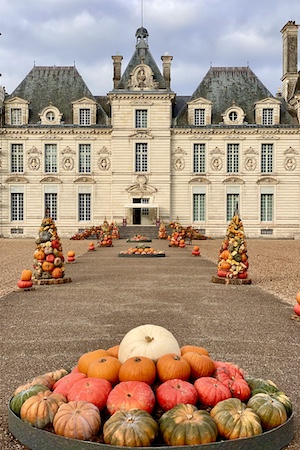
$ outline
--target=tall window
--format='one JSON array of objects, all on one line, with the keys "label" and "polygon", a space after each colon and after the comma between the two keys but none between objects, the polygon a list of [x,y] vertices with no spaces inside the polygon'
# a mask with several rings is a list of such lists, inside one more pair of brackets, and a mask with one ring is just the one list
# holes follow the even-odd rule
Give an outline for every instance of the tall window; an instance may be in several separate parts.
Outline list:
[{"label": "tall window", "polygon": [[230,221],[234,215],[239,203],[239,194],[227,194],[227,200],[226,219],[228,221]]},{"label": "tall window", "polygon": [[91,110],[88,108],[83,108],[79,109],[79,124],[82,125],[90,125],[91,123]]},{"label": "tall window", "polygon": [[273,221],[273,194],[261,194],[261,221],[264,222],[269,222]]},{"label": "tall window", "polygon": [[79,196],[79,221],[90,221],[91,219],[91,194],[89,193],[80,193]]},{"label": "tall window", "polygon": [[205,173],[205,144],[194,144],[193,155],[193,172],[198,173]]},{"label": "tall window", "polygon": [[265,125],[273,125],[273,109],[271,108],[264,108],[262,112],[262,124]]},{"label": "tall window", "polygon": [[91,145],[89,144],[80,144],[79,147],[79,172],[82,173],[90,173],[91,171]]},{"label": "tall window", "polygon": [[136,110],[135,113],[135,127],[138,128],[147,128],[148,111],[146,110]]},{"label": "tall window", "polygon": [[21,108],[12,108],[11,111],[11,125],[21,125],[22,123],[22,112]]},{"label": "tall window", "polygon": [[230,173],[237,173],[239,170],[239,144],[228,144],[227,149],[227,172]]},{"label": "tall window", "polygon": [[203,193],[199,193],[197,194],[193,194],[193,221],[205,221],[205,194]]},{"label": "tall window", "polygon": [[204,126],[205,124],[205,109],[201,108],[202,109],[195,109],[194,112],[194,125],[197,126]]},{"label": "tall window", "polygon": [[[149,208],[144,207],[146,208],[141,208],[141,214],[144,216],[149,216]],[[149,204],[149,198],[141,198],[141,203],[144,204]]]},{"label": "tall window", "polygon": [[273,172],[273,144],[262,144],[261,153],[261,172],[264,173],[269,173]]},{"label": "tall window", "polygon": [[24,171],[23,154],[23,144],[12,144],[11,149],[11,172],[18,173],[22,172]]},{"label": "tall window", "polygon": [[148,168],[148,148],[147,143],[138,143],[137,145],[136,143],[135,156],[135,171],[138,172],[147,172]]},{"label": "tall window", "polygon": [[45,212],[47,208],[49,212],[49,216],[54,220],[57,220],[57,193],[45,193]]},{"label": "tall window", "polygon": [[55,144],[46,144],[45,147],[45,172],[48,173],[56,173],[57,171],[57,145]]},{"label": "tall window", "polygon": [[24,217],[24,194],[22,193],[11,193],[11,221],[23,221]]}]

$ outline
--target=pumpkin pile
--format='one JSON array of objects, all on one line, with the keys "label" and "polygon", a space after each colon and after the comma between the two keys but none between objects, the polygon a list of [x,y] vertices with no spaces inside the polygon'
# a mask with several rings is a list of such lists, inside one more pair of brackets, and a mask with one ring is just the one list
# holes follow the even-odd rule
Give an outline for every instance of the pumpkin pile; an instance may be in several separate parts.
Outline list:
[{"label": "pumpkin pile", "polygon": [[166,227],[164,223],[162,222],[161,222],[159,227],[158,234],[158,239],[167,239],[168,237]]},{"label": "pumpkin pile", "polygon": [[32,271],[28,269],[24,269],[21,274],[20,280],[17,282],[19,288],[24,290],[29,289],[31,288],[33,284],[32,279]]},{"label": "pumpkin pile", "polygon": [[36,245],[36,249],[34,253],[34,258],[33,267],[34,269],[32,277],[33,280],[43,280],[64,278],[65,273],[64,262],[64,258],[62,250],[62,246],[57,231],[55,223],[52,218],[46,217],[42,221],[37,237],[35,241]]},{"label": "pumpkin pile", "polygon": [[138,246],[128,248],[127,250],[121,251],[119,252],[119,256],[165,256],[165,252],[158,250],[156,250],[152,247],[141,244],[136,245]]},{"label": "pumpkin pile", "polygon": [[104,233],[102,234],[101,235],[100,241],[99,243],[100,247],[111,247],[113,246],[112,241],[112,236],[110,234]]},{"label": "pumpkin pile", "polygon": [[150,240],[147,236],[138,234],[139,235],[135,235],[131,238],[126,240],[128,241],[126,242],[151,242],[151,238]]},{"label": "pumpkin pile", "polygon": [[243,224],[238,214],[235,214],[228,226],[226,237],[223,241],[219,254],[217,277],[235,278],[244,279],[248,277],[248,269],[249,265],[247,253],[247,247],[245,239]]},{"label": "pumpkin pile", "polygon": [[10,402],[10,409],[25,422],[33,426],[70,438],[128,447],[142,447],[154,445],[180,446],[185,445],[198,445],[259,435],[284,423],[292,414],[291,400],[271,381],[247,376],[240,367],[232,363],[213,360],[206,348],[187,344],[180,347],[173,334],[161,326],[146,324],[132,329],[125,335],[120,343],[110,348],[91,351],[80,356],[72,372],[61,369],[38,376],[30,382],[17,388]]}]

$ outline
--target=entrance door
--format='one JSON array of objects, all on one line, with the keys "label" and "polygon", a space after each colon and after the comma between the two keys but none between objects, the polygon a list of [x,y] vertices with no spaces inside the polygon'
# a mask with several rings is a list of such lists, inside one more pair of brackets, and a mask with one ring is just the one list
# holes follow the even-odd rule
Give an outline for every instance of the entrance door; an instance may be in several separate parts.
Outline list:
[{"label": "entrance door", "polygon": [[[133,225],[141,225],[141,208],[133,208]],[[140,203],[141,201],[141,199],[139,198],[134,198],[132,199],[133,203]]]}]

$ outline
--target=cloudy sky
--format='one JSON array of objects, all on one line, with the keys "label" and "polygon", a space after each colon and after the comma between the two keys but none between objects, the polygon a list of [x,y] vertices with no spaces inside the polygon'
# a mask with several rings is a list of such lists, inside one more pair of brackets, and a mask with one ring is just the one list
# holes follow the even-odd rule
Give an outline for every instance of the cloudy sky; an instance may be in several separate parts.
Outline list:
[{"label": "cloudy sky", "polygon": [[161,69],[161,56],[167,52],[173,56],[171,78],[171,87],[178,95],[191,95],[207,72],[210,66],[249,66],[268,89],[275,95],[281,83],[282,69],[282,40],[281,29],[290,19],[300,25],[300,0],[95,0],[1,0],[0,21],[0,71],[2,75],[0,83],[9,94],[17,87],[33,66],[75,65],[94,95],[104,95],[112,89],[112,76],[113,72],[111,56],[117,53],[123,55],[122,69],[124,70],[135,49],[135,32],[142,24],[149,32],[149,49]]}]

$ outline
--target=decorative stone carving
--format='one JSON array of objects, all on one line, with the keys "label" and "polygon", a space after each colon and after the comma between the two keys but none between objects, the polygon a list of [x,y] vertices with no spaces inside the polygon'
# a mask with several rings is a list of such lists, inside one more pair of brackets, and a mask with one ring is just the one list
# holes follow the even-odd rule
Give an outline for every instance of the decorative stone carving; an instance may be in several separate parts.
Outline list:
[{"label": "decorative stone carving", "polygon": [[153,80],[153,75],[152,71],[148,65],[144,64],[139,64],[133,71],[130,76],[129,84],[128,88],[135,90],[149,90],[156,89],[158,85],[158,83]]},{"label": "decorative stone carving", "polygon": [[97,162],[99,169],[104,171],[109,170],[111,164],[110,162],[110,158],[106,157],[100,157]]},{"label": "decorative stone carving", "polygon": [[223,152],[220,148],[216,146],[214,149],[210,150],[210,154],[212,155],[217,154],[224,155],[224,150]]},{"label": "decorative stone carving", "polygon": [[75,150],[71,149],[68,145],[66,148],[61,151],[62,156],[63,155],[66,154],[76,154]]},{"label": "decorative stone carving", "polygon": [[142,196],[145,193],[152,193],[157,192],[157,189],[150,185],[148,185],[148,179],[146,175],[140,174],[136,176],[136,182],[132,185],[127,188],[126,191],[132,193],[137,193]]},{"label": "decorative stone carving", "polygon": [[35,171],[39,170],[41,163],[40,158],[35,156],[30,156],[28,160],[28,166],[31,170]]},{"label": "decorative stone carving", "polygon": [[296,169],[297,163],[295,158],[290,156],[288,157],[286,157],[284,163],[284,168],[288,171],[294,171]]},{"label": "decorative stone carving", "polygon": [[222,159],[219,157],[212,157],[210,163],[211,169],[215,171],[220,171],[222,169],[223,165]]},{"label": "decorative stone carving", "polygon": [[74,161],[73,157],[67,156],[65,156],[62,161],[62,167],[64,170],[69,171],[73,169],[74,167]]},{"label": "decorative stone carving", "polygon": [[253,157],[247,157],[244,164],[245,170],[250,171],[251,171],[255,170],[257,166],[257,162],[255,158]]},{"label": "decorative stone carving", "polygon": [[173,161],[173,166],[174,170],[178,171],[182,171],[183,170],[185,166],[185,162],[184,158],[180,157],[176,158],[174,158]]}]

